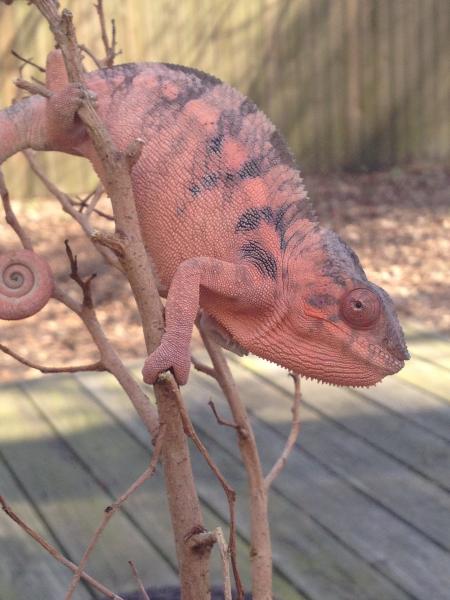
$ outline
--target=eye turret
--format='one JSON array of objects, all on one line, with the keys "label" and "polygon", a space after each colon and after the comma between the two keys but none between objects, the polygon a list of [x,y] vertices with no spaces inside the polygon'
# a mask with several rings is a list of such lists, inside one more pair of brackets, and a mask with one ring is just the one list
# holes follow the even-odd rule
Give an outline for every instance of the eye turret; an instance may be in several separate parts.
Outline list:
[{"label": "eye turret", "polygon": [[379,318],[381,310],[381,303],[376,293],[364,288],[356,288],[347,293],[342,300],[340,309],[342,317],[352,326],[358,328],[367,328],[374,324]]}]

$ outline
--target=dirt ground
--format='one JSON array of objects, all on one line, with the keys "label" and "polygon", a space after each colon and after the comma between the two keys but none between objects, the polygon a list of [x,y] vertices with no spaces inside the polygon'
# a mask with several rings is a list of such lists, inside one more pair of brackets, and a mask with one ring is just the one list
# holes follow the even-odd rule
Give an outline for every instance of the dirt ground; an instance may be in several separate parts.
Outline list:
[{"label": "dirt ground", "polygon": [[[377,173],[306,176],[305,182],[322,223],[338,232],[356,251],[369,278],[383,287],[391,294],[401,317],[412,317],[434,330],[450,330],[450,293],[449,268],[450,246],[450,168],[417,166]],[[145,353],[138,320],[127,284],[119,274],[103,264],[71,218],[64,214],[53,198],[13,203],[36,244],[36,249],[48,258],[59,283],[78,295],[78,289],[68,278],[68,265],[64,250],[64,239],[68,238],[74,251],[79,255],[80,272],[84,274],[98,273],[93,286],[98,316],[116,347],[124,358],[144,357]],[[20,322],[0,322],[0,342],[40,364],[56,366],[74,363],[81,364],[97,359],[96,350],[78,318],[58,302],[51,300],[47,307],[37,315]],[[0,353],[0,382],[36,375],[35,371]],[[16,241],[11,231],[2,223],[0,227],[0,253],[15,247]],[[99,217],[98,226],[104,228],[111,225]]]}]

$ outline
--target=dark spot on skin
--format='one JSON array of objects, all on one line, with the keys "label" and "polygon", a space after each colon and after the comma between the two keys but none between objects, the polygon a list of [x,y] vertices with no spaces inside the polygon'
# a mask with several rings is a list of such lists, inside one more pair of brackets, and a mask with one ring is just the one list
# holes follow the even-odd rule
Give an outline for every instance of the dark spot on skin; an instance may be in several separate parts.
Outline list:
[{"label": "dark spot on skin", "polygon": [[261,246],[257,241],[252,240],[245,243],[241,248],[241,255],[243,259],[248,261],[255,266],[262,275],[275,279],[277,274],[277,265],[276,260],[272,253],[271,253]]},{"label": "dark spot on skin", "polygon": [[216,186],[220,179],[219,175],[216,173],[209,173],[203,177],[201,181],[204,188],[206,189],[210,189]]},{"label": "dark spot on skin", "polygon": [[217,127],[219,135],[227,135],[238,138],[242,127],[243,118],[238,111],[234,110],[223,110],[218,120]]},{"label": "dark spot on skin", "polygon": [[261,169],[259,164],[256,159],[251,159],[242,166],[238,172],[238,176],[242,179],[251,178],[258,178],[261,174]]},{"label": "dark spot on skin", "polygon": [[209,140],[208,147],[208,149],[214,153],[219,154],[221,153],[223,145],[224,135],[220,134]]},{"label": "dark spot on skin", "polygon": [[195,184],[188,188],[193,197],[197,197],[201,192],[201,189],[199,185]]},{"label": "dark spot on skin", "polygon": [[229,187],[233,185],[235,180],[235,178],[234,174],[230,172],[226,172],[224,178],[224,182],[227,187]]},{"label": "dark spot on skin", "polygon": [[256,104],[249,99],[247,98],[241,103],[240,108],[240,113],[243,117],[249,114],[254,113],[258,111],[258,108]]},{"label": "dark spot on skin", "polygon": [[250,208],[243,213],[240,217],[237,223],[235,228],[235,232],[245,232],[252,231],[257,229],[260,223],[261,217],[261,211],[256,208]]},{"label": "dark spot on skin", "polygon": [[335,263],[332,259],[326,259],[322,265],[322,274],[328,277],[333,280],[333,282],[342,287],[345,287],[345,280],[341,273],[339,265]]},{"label": "dark spot on skin", "polygon": [[336,304],[336,300],[335,297],[329,294],[316,294],[308,298],[308,303],[315,308],[319,308],[328,307]]},{"label": "dark spot on skin", "polygon": [[272,145],[276,155],[278,159],[277,164],[284,164],[292,168],[297,168],[296,161],[292,153],[288,147],[282,135],[276,130],[272,134],[270,138],[270,142]]},{"label": "dark spot on skin", "polygon": [[335,315],[330,316],[329,315],[328,320],[334,323],[340,322],[341,318],[339,314],[335,314]]}]

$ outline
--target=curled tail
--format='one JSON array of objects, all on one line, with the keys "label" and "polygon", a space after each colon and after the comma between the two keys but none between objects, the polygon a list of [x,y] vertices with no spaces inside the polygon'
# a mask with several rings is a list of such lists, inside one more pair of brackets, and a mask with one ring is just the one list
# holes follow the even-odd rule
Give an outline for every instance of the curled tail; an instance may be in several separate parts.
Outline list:
[{"label": "curled tail", "polygon": [[0,319],[7,320],[17,320],[26,318],[36,313],[42,309],[53,294],[53,277],[48,263],[35,253],[29,250],[20,250],[15,252],[7,253],[0,256]]}]

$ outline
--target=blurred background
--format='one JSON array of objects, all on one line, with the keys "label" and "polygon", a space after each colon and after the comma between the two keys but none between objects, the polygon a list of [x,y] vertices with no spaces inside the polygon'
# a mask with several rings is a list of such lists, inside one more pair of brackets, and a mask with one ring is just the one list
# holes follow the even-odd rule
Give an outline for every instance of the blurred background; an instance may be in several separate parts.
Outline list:
[{"label": "blurred background", "polygon": [[[195,66],[232,84],[263,108],[286,137],[304,172],[319,172],[339,169],[364,171],[407,164],[413,161],[448,161],[450,157],[450,6],[447,0],[196,0],[128,0],[109,0],[104,3],[107,16],[116,18],[118,45],[123,51],[117,62],[144,61],[163,61]],[[2,68],[0,99],[4,107],[14,95],[12,80],[16,77],[18,61],[9,53],[12,49],[43,64],[53,41],[48,29],[36,11],[19,1],[9,8],[2,5],[0,9],[1,28],[0,53]],[[90,49],[101,50],[92,2],[69,1],[63,3],[74,12],[80,38]],[[65,167],[60,158],[49,160],[50,174],[73,191],[82,191],[78,167]],[[37,193],[40,189],[28,178],[11,178],[16,194]]]}]

